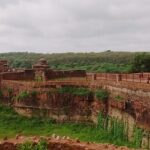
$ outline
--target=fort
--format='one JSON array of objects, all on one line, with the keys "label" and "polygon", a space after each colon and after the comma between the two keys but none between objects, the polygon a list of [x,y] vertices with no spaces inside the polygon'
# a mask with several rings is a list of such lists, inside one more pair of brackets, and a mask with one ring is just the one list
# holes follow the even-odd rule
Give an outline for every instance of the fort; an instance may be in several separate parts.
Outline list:
[{"label": "fort", "polygon": [[[18,69],[9,69],[6,61],[0,61],[0,89],[2,93],[1,97],[2,103],[11,106],[19,113],[26,116],[45,116],[50,117],[55,119],[59,122],[65,122],[63,121],[72,122],[82,122],[97,123],[97,118],[100,113],[120,120],[127,124],[128,128],[128,136],[132,141],[133,131],[135,126],[144,130],[143,138],[141,146],[150,148],[150,86],[149,81],[150,77],[150,73],[134,73],[130,74],[100,73],[87,73],[82,70],[71,70],[67,71],[59,70],[54,70],[50,69],[46,60],[42,58],[37,63],[32,66],[32,69],[16,70]],[[106,90],[109,94],[107,100],[100,100],[98,96],[97,97],[95,93],[102,90]],[[81,89],[85,91],[83,93],[71,92],[67,89],[71,88],[72,90]]]}]

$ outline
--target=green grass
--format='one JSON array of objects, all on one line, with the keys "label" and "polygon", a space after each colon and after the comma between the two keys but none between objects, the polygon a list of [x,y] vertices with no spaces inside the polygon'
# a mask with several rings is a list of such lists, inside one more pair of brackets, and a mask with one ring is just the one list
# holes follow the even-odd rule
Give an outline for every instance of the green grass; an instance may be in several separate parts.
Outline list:
[{"label": "green grass", "polygon": [[24,117],[19,115],[10,108],[8,107],[0,106],[0,138],[6,137],[14,137],[16,134],[20,133],[27,136],[36,135],[40,135],[49,136],[54,133],[61,136],[68,136],[72,138],[78,138],[82,141],[91,141],[101,143],[113,143],[117,145],[124,145],[132,147],[134,146],[134,144],[127,141],[128,140],[123,140],[118,136],[119,137],[112,135],[109,131],[108,133],[107,129],[97,127],[94,125],[81,124],[73,123],[66,123],[60,124],[53,122],[55,121],[50,119],[34,118],[30,118]]},{"label": "green grass", "polygon": [[107,90],[103,89],[100,89],[96,91],[95,94],[98,99],[102,101],[107,101],[108,100],[109,94]]},{"label": "green grass", "polygon": [[74,87],[63,87],[59,89],[58,88],[58,92],[62,94],[66,93],[70,93],[70,94],[78,96],[87,96],[91,94],[91,91],[89,89],[81,87],[80,88]]}]

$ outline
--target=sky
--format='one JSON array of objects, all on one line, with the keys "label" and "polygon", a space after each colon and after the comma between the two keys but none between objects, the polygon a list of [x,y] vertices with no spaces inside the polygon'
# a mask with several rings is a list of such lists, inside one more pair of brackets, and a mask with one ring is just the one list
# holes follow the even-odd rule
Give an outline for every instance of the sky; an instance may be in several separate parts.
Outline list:
[{"label": "sky", "polygon": [[9,52],[21,52],[26,51],[30,52],[51,53],[76,52],[99,52],[107,50],[122,51],[150,51],[150,0],[0,0],[0,53]]}]

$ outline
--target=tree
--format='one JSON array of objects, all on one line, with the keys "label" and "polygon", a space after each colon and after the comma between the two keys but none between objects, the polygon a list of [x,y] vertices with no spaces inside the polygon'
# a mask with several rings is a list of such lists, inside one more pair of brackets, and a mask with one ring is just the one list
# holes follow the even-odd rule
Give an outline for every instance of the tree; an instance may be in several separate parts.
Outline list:
[{"label": "tree", "polygon": [[132,63],[132,71],[135,72],[150,72],[150,54],[148,53],[139,53],[141,54],[137,54],[134,59]]}]

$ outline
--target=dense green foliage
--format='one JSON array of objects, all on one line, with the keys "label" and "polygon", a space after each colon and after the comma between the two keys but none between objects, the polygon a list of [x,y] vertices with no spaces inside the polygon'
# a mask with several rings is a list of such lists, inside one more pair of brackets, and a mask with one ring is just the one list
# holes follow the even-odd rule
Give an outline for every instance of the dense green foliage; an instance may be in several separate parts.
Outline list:
[{"label": "dense green foliage", "polygon": [[0,59],[7,59],[11,67],[18,68],[31,68],[34,63],[38,61],[37,60],[41,58],[45,58],[48,62],[49,66],[53,69],[65,70],[72,69],[78,69],[85,70],[91,72],[130,72],[135,71],[133,72],[145,71],[149,71],[150,66],[149,68],[150,53],[144,53],[122,52],[104,51],[106,52],[96,53],[93,52],[89,53],[68,53],[50,54],[30,53],[26,52],[8,53],[1,53],[0,55]]},{"label": "dense green foliage", "polygon": [[100,89],[96,91],[95,94],[98,99],[102,101],[106,101],[108,99],[109,95],[108,91],[104,89]]},{"label": "dense green foliage", "polygon": [[[65,123],[59,124],[54,122],[54,120],[41,118],[29,118],[21,116],[20,116],[10,108],[8,107],[0,106],[0,138],[6,137],[12,137],[19,133],[25,135],[42,135],[49,136],[54,133],[61,136],[69,136],[72,138],[78,138],[83,141],[99,142],[103,142],[112,143],[119,145],[126,145],[132,147],[138,147],[139,145],[135,144],[140,142],[137,141],[141,140],[141,136],[139,136],[139,132],[136,132],[135,136],[137,136],[133,139],[135,139],[136,143],[133,142],[129,142],[126,138],[128,136],[122,136],[127,132],[124,132],[124,125],[118,121],[114,120],[111,119],[113,121],[110,123],[114,125],[108,130],[108,120],[111,118],[105,117],[102,115],[99,116],[99,122],[97,126],[93,125],[82,124],[72,123]],[[26,146],[32,146],[28,142]]]},{"label": "dense green foliage", "polygon": [[23,91],[21,92],[13,99],[18,100],[25,100],[29,98],[35,98],[37,94],[37,91],[29,91],[31,92],[27,91]]},{"label": "dense green foliage", "polygon": [[140,53],[142,54],[137,54],[134,59],[132,69],[134,72],[150,72],[150,54],[144,53]]},{"label": "dense green foliage", "polygon": [[21,92],[17,95],[15,99],[18,100],[24,100],[30,97],[30,96],[29,92],[25,91],[23,91]]},{"label": "dense green foliage", "polygon": [[[31,68],[33,63],[37,62],[38,59],[43,58],[47,59],[50,67],[54,69],[66,70],[71,69],[78,69],[85,70],[91,72],[123,72],[140,71],[144,66],[144,71],[147,71],[147,67],[150,69],[149,65],[147,63],[149,59],[150,53],[142,53],[122,52],[104,51],[106,52],[94,53],[95,52],[87,53],[68,53],[50,54],[30,53],[26,52],[6,53],[1,53],[0,55],[0,59],[4,59],[8,60],[11,67],[20,68]],[[142,58],[142,61],[138,61],[138,58]],[[142,66],[144,65],[140,63],[146,63],[146,65]],[[138,67],[137,64],[141,64]]]},{"label": "dense green foliage", "polygon": [[131,67],[131,63],[135,54],[134,53],[126,52],[117,52],[105,51],[107,52],[95,53],[72,53],[52,54],[48,54],[28,53],[2,53],[0,55],[0,59],[4,59],[8,60],[11,67],[24,68],[31,68],[32,66],[38,59],[43,58],[47,59],[49,64],[51,68],[58,69],[66,70],[71,69],[81,69],[86,70],[92,72],[126,72],[130,71]]},{"label": "dense green foliage", "polygon": [[127,130],[127,125],[119,120],[114,118],[112,118],[108,116],[107,117],[100,113],[98,119],[98,128],[102,128],[107,131],[108,131],[108,133],[112,136],[110,137],[112,140],[119,139],[123,141],[127,141],[126,142],[128,141]]}]

